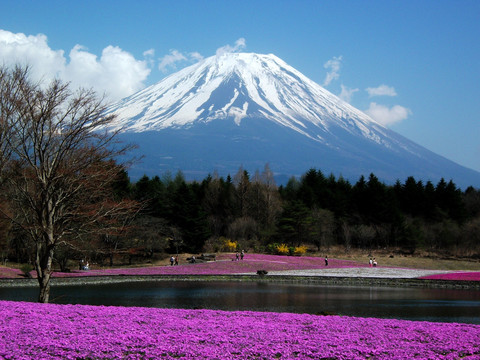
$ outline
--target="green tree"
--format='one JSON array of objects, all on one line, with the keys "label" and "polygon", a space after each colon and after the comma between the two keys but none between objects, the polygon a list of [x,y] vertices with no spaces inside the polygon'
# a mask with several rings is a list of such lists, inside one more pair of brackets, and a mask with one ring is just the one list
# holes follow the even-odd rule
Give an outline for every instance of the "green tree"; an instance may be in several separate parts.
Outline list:
[{"label": "green tree", "polygon": [[465,191],[463,195],[463,202],[465,206],[465,209],[467,218],[471,219],[477,217],[480,213],[480,191],[470,186]]},{"label": "green tree", "polygon": [[300,246],[303,242],[312,242],[312,236],[315,236],[315,232],[312,229],[312,220],[309,208],[301,201],[295,201],[291,202],[288,202],[284,208],[279,220],[279,226],[278,224],[280,238],[290,246]]},{"label": "green tree", "polygon": [[169,219],[172,225],[181,231],[184,246],[191,251],[200,252],[204,244],[209,235],[207,222],[202,207],[202,200],[194,189],[196,185],[189,185],[184,181],[178,181],[175,185],[175,191],[173,192],[171,213]]}]

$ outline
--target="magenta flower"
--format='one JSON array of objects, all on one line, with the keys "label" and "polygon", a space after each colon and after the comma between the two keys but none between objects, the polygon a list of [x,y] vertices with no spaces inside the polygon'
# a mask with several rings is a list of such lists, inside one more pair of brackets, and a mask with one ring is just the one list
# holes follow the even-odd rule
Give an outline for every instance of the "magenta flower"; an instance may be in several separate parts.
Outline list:
[{"label": "magenta flower", "polygon": [[454,324],[379,319],[282,313],[238,311],[232,312],[208,310],[188,310],[145,308],[103,307],[75,305],[61,305],[0,301],[0,359],[264,359],[318,359],[322,358],[345,359],[480,359],[480,325]]},{"label": "magenta flower", "polygon": [[[137,268],[109,268],[85,271],[75,271],[68,273],[53,272],[53,277],[103,276],[116,275],[221,275],[228,274],[255,273],[260,269],[268,271],[296,270],[313,269],[325,269],[323,258],[315,257],[303,257],[255,254],[246,254],[244,260],[238,261],[232,261],[235,257],[235,255],[222,254],[217,257],[217,261],[204,263],[188,264],[182,264],[178,266],[153,266]],[[344,260],[330,259],[328,268],[362,267],[366,267],[366,264],[362,264],[352,261]],[[0,277],[19,277],[20,271],[4,272],[0,272]],[[36,276],[35,272],[32,272],[32,276]]]}]

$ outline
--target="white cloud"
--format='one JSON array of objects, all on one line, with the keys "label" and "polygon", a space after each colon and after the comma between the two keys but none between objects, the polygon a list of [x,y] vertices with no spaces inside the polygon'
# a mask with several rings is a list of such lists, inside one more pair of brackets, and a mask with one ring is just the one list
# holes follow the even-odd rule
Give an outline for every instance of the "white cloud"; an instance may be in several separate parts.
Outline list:
[{"label": "white cloud", "polygon": [[366,88],[367,93],[368,91],[369,97],[380,96],[393,96],[391,97],[397,96],[397,94],[394,88],[383,84],[375,88]]},{"label": "white cloud", "polygon": [[155,55],[155,51],[154,49],[150,49],[148,50],[143,52],[143,56],[146,57],[153,57]]},{"label": "white cloud", "polygon": [[338,56],[340,57],[334,57],[326,62],[324,65],[324,68],[329,70],[323,83],[323,86],[327,86],[334,80],[338,79],[339,77],[339,73],[341,65],[342,57],[343,56]]},{"label": "white cloud", "polygon": [[99,92],[105,92],[110,99],[119,99],[129,95],[143,88],[143,81],[151,74],[146,61],[138,61],[129,53],[124,51],[118,47],[108,46],[103,50],[100,59],[95,55],[90,53],[83,47],[76,45],[71,51],[69,55],[70,61],[65,70],[66,79],[71,81],[75,87],[93,87]]},{"label": "white cloud", "polygon": [[403,120],[407,119],[411,113],[410,109],[404,107],[399,105],[394,105],[392,108],[372,102],[367,110],[364,112],[376,121],[384,126],[388,126]]},{"label": "white cloud", "polygon": [[177,63],[189,62],[194,63],[202,60],[203,56],[197,52],[193,52],[188,54],[184,54],[175,49],[171,49],[170,53],[159,59],[160,61],[158,68],[164,73],[170,70],[177,70]]},{"label": "white cloud", "polygon": [[177,50],[173,49],[174,50],[170,50],[170,53],[161,58],[158,66],[159,70],[163,71],[164,72],[168,71],[168,68],[172,68],[176,69],[176,63],[183,61],[187,61],[187,57],[181,53]]},{"label": "white cloud", "polygon": [[154,66],[155,61],[154,58],[155,54],[155,50],[154,49],[150,49],[143,52],[143,55],[148,64],[149,68],[153,68]]},{"label": "white cloud", "polygon": [[341,92],[339,96],[341,99],[349,103],[350,103],[352,97],[354,93],[359,91],[359,89],[358,88],[352,89],[347,87],[342,84],[341,85]]},{"label": "white cloud", "polygon": [[0,64],[7,66],[11,66],[17,64],[30,66],[32,76],[37,80],[47,77],[47,80],[53,79],[64,69],[66,62],[63,51],[59,50],[55,51],[50,48],[47,43],[47,38],[44,34],[39,34],[35,36],[22,34],[22,33],[15,34],[4,30],[0,30]]},{"label": "white cloud", "polygon": [[235,44],[233,47],[229,45],[226,45],[221,47],[216,50],[216,56],[218,56],[222,55],[226,53],[233,53],[238,52],[246,48],[246,40],[243,38],[238,38],[240,39],[236,40]]},{"label": "white cloud", "polygon": [[[151,71],[146,60],[138,60],[131,54],[116,46],[106,46],[99,58],[80,45],[75,45],[69,54],[67,59],[63,50],[52,50],[47,43],[47,36],[41,34],[28,36],[21,33],[16,34],[0,29],[0,63],[9,66],[16,64],[27,65],[31,66],[31,75],[33,79],[48,81],[57,78],[71,83],[73,88],[81,87],[86,88],[92,88],[100,94],[105,93],[111,101],[117,100],[144,88],[144,82]],[[154,51],[149,50],[143,54],[147,57]]]},{"label": "white cloud", "polygon": [[195,61],[199,61],[203,60],[203,56],[199,53],[197,52],[193,52],[189,54],[191,59]]}]

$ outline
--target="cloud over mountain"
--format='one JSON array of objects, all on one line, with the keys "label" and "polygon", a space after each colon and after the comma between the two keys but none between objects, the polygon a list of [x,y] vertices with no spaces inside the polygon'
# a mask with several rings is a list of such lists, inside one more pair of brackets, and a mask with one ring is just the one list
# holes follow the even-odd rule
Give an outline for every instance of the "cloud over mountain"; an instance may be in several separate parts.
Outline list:
[{"label": "cloud over mountain", "polygon": [[369,108],[364,112],[379,123],[385,126],[388,126],[401,121],[407,119],[411,112],[409,109],[399,105],[395,105],[390,108],[387,106],[371,102]]},{"label": "cloud over mountain", "polygon": [[338,79],[340,75],[339,73],[341,68],[342,56],[338,56],[340,57],[334,57],[326,62],[323,67],[328,70],[325,79],[323,83],[323,86],[328,86],[334,80]]},{"label": "cloud over mountain", "polygon": [[[29,35],[0,30],[0,61],[7,66],[18,64],[31,66],[31,75],[37,80],[50,80],[58,78],[71,83],[73,87],[93,88],[100,94],[105,93],[112,100],[117,100],[129,95],[143,88],[144,83],[151,71],[147,60],[138,60],[131,54],[116,46],[110,45],[104,48],[100,57],[90,52],[84,46],[75,45],[66,56],[64,50],[54,50],[49,46],[47,36],[43,34]],[[145,55],[149,55],[148,50]]]}]

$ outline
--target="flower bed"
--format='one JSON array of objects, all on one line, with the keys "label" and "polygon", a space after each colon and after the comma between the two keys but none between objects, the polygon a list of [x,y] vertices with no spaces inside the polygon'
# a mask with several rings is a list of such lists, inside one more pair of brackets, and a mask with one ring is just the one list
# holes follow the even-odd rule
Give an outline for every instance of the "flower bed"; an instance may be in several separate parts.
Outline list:
[{"label": "flower bed", "polygon": [[0,267],[0,278],[15,278],[21,276],[23,276],[23,273],[18,269],[14,269],[6,267]]},{"label": "flower bed", "polygon": [[79,305],[61,305],[0,301],[0,359],[264,359],[321,359],[456,359],[461,358],[480,359],[480,325],[439,323],[299,314],[251,312],[229,312],[209,310],[192,310],[83,306]]},{"label": "flower bed", "polygon": [[[66,273],[54,272],[52,276],[58,278],[78,277],[111,276],[125,275],[130,276],[169,275],[228,275],[248,273],[256,275],[258,270],[264,270],[268,273],[275,271],[308,270],[329,269],[325,274],[332,273],[332,269],[350,269],[345,273],[350,273],[355,268],[362,271],[368,270],[368,264],[347,260],[329,259],[329,265],[325,266],[324,259],[319,257],[270,255],[262,254],[246,254],[244,260],[235,261],[235,254],[219,254],[216,261],[191,264],[186,263],[175,266],[153,266],[122,268],[107,268],[84,271],[78,270]],[[480,272],[454,272],[424,276],[420,275],[407,276],[409,268],[402,272],[398,272],[402,276],[413,277],[422,276],[421,279],[459,280],[480,281]],[[0,267],[0,278],[18,278],[24,275],[19,270]],[[32,270],[31,276],[36,278],[36,273]],[[384,270],[390,267],[379,267]],[[369,275],[375,275],[372,271]],[[401,268],[390,268],[393,270]],[[339,276],[349,276],[344,274]]]},{"label": "flower bed", "polygon": [[[255,273],[259,270],[273,271],[288,270],[296,270],[326,268],[324,264],[323,258],[315,257],[307,257],[285,256],[258,254],[247,254],[243,260],[238,261],[234,261],[235,255],[222,254],[217,257],[217,261],[203,263],[189,264],[183,264],[176,266],[151,266],[139,268],[112,268],[84,271],[73,271],[68,273],[54,272],[53,277],[101,276],[118,275],[215,275],[249,273]],[[346,260],[329,259],[329,263],[328,268],[365,267],[368,265]],[[32,272],[32,277],[36,276],[35,272]]]},{"label": "flower bed", "polygon": [[445,280],[466,281],[480,281],[480,272],[454,272],[452,273],[442,274],[428,275],[430,276],[421,277],[422,279],[441,280]]}]

